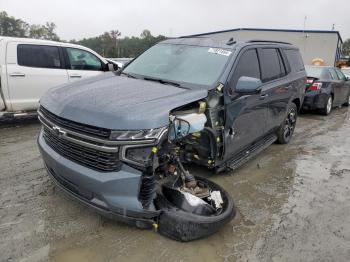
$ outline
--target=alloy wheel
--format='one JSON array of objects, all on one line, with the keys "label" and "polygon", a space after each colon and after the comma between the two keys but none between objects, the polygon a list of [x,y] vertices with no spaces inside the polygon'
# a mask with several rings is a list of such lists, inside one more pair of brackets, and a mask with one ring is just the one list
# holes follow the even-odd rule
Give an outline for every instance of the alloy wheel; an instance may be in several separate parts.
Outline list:
[{"label": "alloy wheel", "polygon": [[293,108],[291,109],[290,109],[286,118],[285,123],[283,137],[284,135],[285,140],[289,140],[292,135],[293,134],[296,123],[296,112],[294,108]]},{"label": "alloy wheel", "polygon": [[329,97],[327,103],[326,110],[328,111],[326,111],[328,115],[331,111],[332,107],[332,97]]}]

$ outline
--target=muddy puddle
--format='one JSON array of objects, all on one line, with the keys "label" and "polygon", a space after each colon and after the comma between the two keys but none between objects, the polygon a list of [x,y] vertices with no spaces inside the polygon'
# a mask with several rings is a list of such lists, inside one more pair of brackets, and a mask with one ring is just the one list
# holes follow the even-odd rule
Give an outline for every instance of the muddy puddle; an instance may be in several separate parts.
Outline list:
[{"label": "muddy puddle", "polygon": [[344,261],[350,249],[350,199],[349,195],[350,177],[350,127],[349,112],[345,107],[334,111],[330,117],[309,114],[300,116],[294,138],[289,145],[272,145],[258,156],[234,172],[214,176],[206,170],[198,167],[191,167],[194,174],[208,177],[225,188],[232,196],[237,206],[237,217],[216,234],[208,238],[188,243],[180,243],[165,238],[152,231],[136,229],[114,221],[107,220],[70,199],[49,180],[43,168],[35,140],[40,127],[36,121],[14,127],[8,126],[0,128],[0,261],[175,261],[296,261],[322,261],[322,257],[331,260]]}]

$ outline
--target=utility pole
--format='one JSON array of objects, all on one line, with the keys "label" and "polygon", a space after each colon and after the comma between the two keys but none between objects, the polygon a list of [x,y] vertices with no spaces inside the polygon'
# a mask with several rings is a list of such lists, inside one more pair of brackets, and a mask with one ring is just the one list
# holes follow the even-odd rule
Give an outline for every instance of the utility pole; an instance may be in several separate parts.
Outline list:
[{"label": "utility pole", "polygon": [[305,31],[307,19],[307,16],[304,17],[303,27],[303,31]]}]

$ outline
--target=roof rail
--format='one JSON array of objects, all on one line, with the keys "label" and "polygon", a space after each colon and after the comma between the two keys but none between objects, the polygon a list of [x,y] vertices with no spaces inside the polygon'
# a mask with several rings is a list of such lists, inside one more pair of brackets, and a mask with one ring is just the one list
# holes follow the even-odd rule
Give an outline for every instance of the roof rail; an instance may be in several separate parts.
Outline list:
[{"label": "roof rail", "polygon": [[261,40],[256,39],[247,41],[249,43],[261,42],[272,43],[277,43],[284,44],[293,45],[290,43],[281,41],[265,40]]},{"label": "roof rail", "polygon": [[237,41],[236,41],[233,37],[229,39],[226,43],[226,45],[231,45],[236,44]]}]

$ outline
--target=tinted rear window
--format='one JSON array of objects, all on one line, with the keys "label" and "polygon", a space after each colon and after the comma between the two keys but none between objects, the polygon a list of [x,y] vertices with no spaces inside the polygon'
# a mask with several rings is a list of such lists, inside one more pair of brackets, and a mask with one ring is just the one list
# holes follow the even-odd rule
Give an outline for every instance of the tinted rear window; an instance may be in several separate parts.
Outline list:
[{"label": "tinted rear window", "polygon": [[270,81],[281,77],[285,75],[285,71],[281,56],[278,50],[274,48],[264,48],[259,51],[259,56],[261,68],[262,80],[264,82]]},{"label": "tinted rear window", "polygon": [[306,72],[308,77],[319,78],[320,78],[323,72],[324,75],[324,69],[321,67],[306,67]]},{"label": "tinted rear window", "polygon": [[[307,77],[309,77],[321,79],[331,79],[332,77],[328,68],[321,67],[317,66],[306,66],[305,69],[306,69],[306,73]],[[335,75],[335,72],[334,73]]]},{"label": "tinted rear window", "polygon": [[61,64],[58,47],[53,46],[39,45],[33,45],[21,44],[17,46],[17,56],[18,64],[24,66],[44,68],[61,68]]},{"label": "tinted rear window", "polygon": [[291,67],[291,70],[294,72],[304,71],[304,64],[301,56],[298,50],[290,49],[285,49],[284,52],[288,60]]}]

